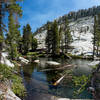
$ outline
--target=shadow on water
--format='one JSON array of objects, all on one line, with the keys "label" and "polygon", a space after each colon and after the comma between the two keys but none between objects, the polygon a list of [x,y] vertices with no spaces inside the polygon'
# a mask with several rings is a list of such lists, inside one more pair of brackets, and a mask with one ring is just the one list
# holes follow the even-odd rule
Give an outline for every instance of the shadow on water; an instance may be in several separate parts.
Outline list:
[{"label": "shadow on water", "polygon": [[[64,72],[59,70],[44,71],[40,71],[46,69],[48,67],[45,63],[46,61],[51,60],[56,61],[62,64],[62,65],[65,64],[72,64],[76,66],[73,71],[74,75],[78,75],[79,76],[84,74],[87,75],[90,73],[91,73],[91,68],[87,65],[92,61],[80,60],[71,60],[67,61],[69,60],[60,59],[44,58],[39,58],[40,60],[40,64],[33,64],[35,63],[21,67],[21,74],[23,78],[23,81],[27,90],[27,98],[26,96],[24,100],[51,100],[51,97],[54,96],[58,96],[64,98],[74,98],[73,95],[73,93],[75,89],[72,84],[69,80],[65,78],[58,86],[53,86],[53,83],[58,80],[61,76],[61,74]],[[89,94],[87,90],[86,90],[76,98],[83,99],[90,99],[92,98],[90,94]]]}]

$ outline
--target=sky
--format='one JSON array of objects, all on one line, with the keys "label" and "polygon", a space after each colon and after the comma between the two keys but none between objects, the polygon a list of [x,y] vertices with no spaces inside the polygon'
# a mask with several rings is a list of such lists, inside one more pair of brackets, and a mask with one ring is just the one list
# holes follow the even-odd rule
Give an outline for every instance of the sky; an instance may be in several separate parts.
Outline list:
[{"label": "sky", "polygon": [[57,18],[59,18],[59,17],[64,15],[71,11],[76,11],[80,9],[83,9],[88,8],[94,6],[100,5],[100,0],[23,0],[23,2],[21,4],[23,11],[23,16],[20,20],[21,26],[21,28],[28,23],[29,25],[30,23],[33,32],[35,32],[37,28],[38,28],[47,23],[47,21],[52,21]]}]

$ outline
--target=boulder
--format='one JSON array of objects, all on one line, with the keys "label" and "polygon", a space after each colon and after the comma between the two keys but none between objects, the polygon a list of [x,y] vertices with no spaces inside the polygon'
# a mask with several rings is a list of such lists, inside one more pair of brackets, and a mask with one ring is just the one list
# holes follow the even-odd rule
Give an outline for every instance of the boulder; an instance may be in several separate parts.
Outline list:
[{"label": "boulder", "polygon": [[94,66],[100,63],[100,61],[93,61],[87,65],[91,66]]},{"label": "boulder", "polygon": [[3,52],[1,55],[1,62],[0,60],[1,63],[6,65],[10,67],[14,67],[14,65],[15,64],[11,63],[11,61],[7,59],[8,55],[8,53],[7,52]]},{"label": "boulder", "polygon": [[22,57],[19,57],[19,60],[23,63],[28,64],[29,62],[30,61]]},{"label": "boulder", "polygon": [[34,63],[40,63],[40,60],[34,60]]}]

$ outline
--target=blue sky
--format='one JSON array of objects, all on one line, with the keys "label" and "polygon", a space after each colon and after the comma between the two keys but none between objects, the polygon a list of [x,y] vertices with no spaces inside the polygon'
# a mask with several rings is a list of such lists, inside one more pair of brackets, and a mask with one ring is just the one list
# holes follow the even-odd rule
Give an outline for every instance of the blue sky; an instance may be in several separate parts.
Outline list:
[{"label": "blue sky", "polygon": [[83,9],[88,8],[94,6],[100,5],[100,0],[24,0],[21,5],[22,5],[23,12],[23,16],[20,20],[20,21],[22,28],[24,24],[25,26],[28,22],[31,25],[33,33],[37,28],[38,28],[44,24],[48,21],[52,21],[57,18],[64,15],[65,14],[66,14],[71,11],[76,11],[80,9]]}]

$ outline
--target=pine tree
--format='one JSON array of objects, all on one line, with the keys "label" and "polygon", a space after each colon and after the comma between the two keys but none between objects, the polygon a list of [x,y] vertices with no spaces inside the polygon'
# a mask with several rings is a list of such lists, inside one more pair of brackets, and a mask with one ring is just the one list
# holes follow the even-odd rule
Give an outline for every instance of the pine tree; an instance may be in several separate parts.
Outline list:
[{"label": "pine tree", "polygon": [[53,37],[52,44],[52,51],[53,55],[59,55],[60,53],[60,37],[58,28],[58,24],[57,24],[56,20],[55,20],[52,26]]},{"label": "pine tree", "polygon": [[95,27],[96,25],[96,33],[95,37],[96,39],[95,38],[96,42],[96,53],[98,57],[99,52],[100,40],[100,14],[98,14],[96,18]]},{"label": "pine tree", "polygon": [[68,19],[66,16],[65,25],[65,53],[69,52],[68,51],[69,46],[72,40],[72,37],[70,31]]},{"label": "pine tree", "polygon": [[47,31],[46,42],[47,52],[50,53],[52,52],[52,43],[53,35],[51,34],[53,34],[51,29],[51,25],[48,21],[47,24]]},{"label": "pine tree", "polygon": [[61,25],[59,32],[60,38],[60,48],[63,54],[64,52],[64,29]]},{"label": "pine tree", "polygon": [[17,53],[18,55],[17,49],[16,38],[17,40],[16,35],[17,37],[16,31],[16,27],[14,18],[12,13],[10,13],[9,16],[9,22],[8,27],[9,31],[7,35],[7,43],[9,47],[8,46],[8,50],[10,57],[12,60],[17,58]]},{"label": "pine tree", "polygon": [[28,53],[28,51],[32,49],[31,44],[32,46],[32,35],[31,28],[29,24],[28,23],[25,27],[24,25],[23,32],[23,46],[24,54]]},{"label": "pine tree", "polygon": [[94,28],[93,37],[94,35],[93,40],[93,58],[94,60],[95,51],[96,39],[96,16],[94,16]]},{"label": "pine tree", "polygon": [[18,17],[17,19],[15,18],[19,16],[20,18],[22,14],[22,12],[21,8],[17,3],[16,5],[16,0],[15,0],[13,1],[12,2],[12,3],[8,5],[7,6],[9,14],[8,19],[9,23],[8,24],[8,32],[7,37],[8,51],[11,59],[14,60],[12,59],[17,59],[19,47],[20,35],[20,30],[19,32],[20,25],[18,23]]},{"label": "pine tree", "polygon": [[32,48],[31,46],[33,52],[34,51],[35,51],[38,45],[37,39],[33,37],[35,36],[33,34],[32,39],[32,46],[31,44]]},{"label": "pine tree", "polygon": [[4,0],[0,0],[0,61],[1,59],[1,54],[3,47],[3,43],[4,39],[3,32],[5,28],[3,27],[5,26],[3,22],[3,18],[5,14],[6,8],[6,1]]},{"label": "pine tree", "polygon": [[55,57],[55,55],[59,55],[60,53],[60,36],[58,28],[58,23],[57,25],[56,19],[51,25],[48,21],[47,26],[47,31],[46,44],[48,51],[48,53],[50,53],[54,55]]}]

